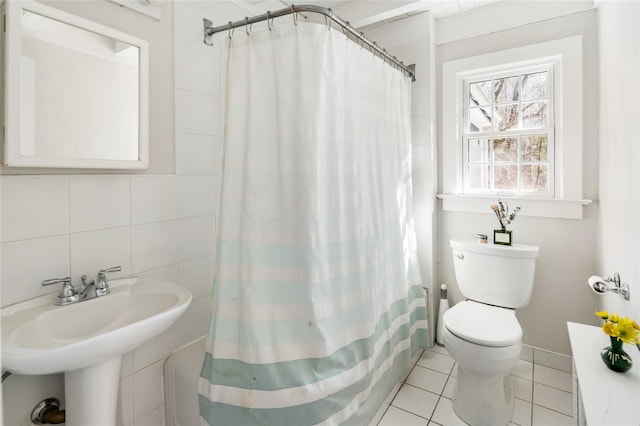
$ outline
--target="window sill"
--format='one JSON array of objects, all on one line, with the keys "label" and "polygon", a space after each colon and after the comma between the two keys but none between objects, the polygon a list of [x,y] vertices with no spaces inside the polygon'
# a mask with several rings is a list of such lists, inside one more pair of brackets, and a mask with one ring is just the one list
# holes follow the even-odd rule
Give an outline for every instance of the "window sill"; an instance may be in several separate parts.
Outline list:
[{"label": "window sill", "polygon": [[[583,207],[592,203],[592,200],[587,199],[571,200],[565,199],[510,197],[500,197],[510,203],[512,207],[520,206],[521,210],[520,215],[527,216],[572,219],[583,219]],[[442,194],[437,194],[437,198],[442,200],[442,206],[444,211],[452,211],[478,213],[491,213],[490,205],[496,202],[499,197],[495,196]]]}]

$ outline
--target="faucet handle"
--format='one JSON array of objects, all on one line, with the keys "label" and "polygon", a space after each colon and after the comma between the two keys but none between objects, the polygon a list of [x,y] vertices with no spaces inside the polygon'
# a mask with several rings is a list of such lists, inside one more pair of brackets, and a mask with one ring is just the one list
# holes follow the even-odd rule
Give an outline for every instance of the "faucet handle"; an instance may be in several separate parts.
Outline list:
[{"label": "faucet handle", "polygon": [[45,286],[57,284],[62,283],[63,285],[62,289],[58,295],[58,298],[55,305],[61,306],[77,302],[80,299],[75,289],[71,283],[71,277],[66,277],[64,278],[58,278],[50,279],[42,281],[42,285]]},{"label": "faucet handle", "polygon": [[122,270],[121,266],[116,266],[101,270],[97,273],[100,275],[103,275],[107,273],[115,272],[120,271]]},{"label": "faucet handle", "polygon": [[57,278],[49,279],[42,281],[42,286],[47,286],[56,284],[61,283],[70,283],[71,279],[71,277],[65,277],[63,278]]},{"label": "faucet handle", "polygon": [[109,294],[110,291],[105,273],[121,271],[122,270],[121,266],[115,266],[106,269],[100,270],[98,273],[95,285],[96,296],[103,296]]}]

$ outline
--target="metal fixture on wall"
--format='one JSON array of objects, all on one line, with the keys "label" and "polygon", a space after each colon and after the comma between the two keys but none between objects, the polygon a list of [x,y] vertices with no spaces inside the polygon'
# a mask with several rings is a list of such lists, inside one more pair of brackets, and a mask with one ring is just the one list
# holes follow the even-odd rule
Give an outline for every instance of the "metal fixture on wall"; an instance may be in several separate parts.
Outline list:
[{"label": "metal fixture on wall", "polygon": [[588,285],[595,293],[602,294],[608,292],[612,292],[616,294],[621,294],[626,301],[630,300],[630,289],[629,284],[621,282],[620,275],[616,272],[613,277],[609,277],[591,276],[588,280]]}]

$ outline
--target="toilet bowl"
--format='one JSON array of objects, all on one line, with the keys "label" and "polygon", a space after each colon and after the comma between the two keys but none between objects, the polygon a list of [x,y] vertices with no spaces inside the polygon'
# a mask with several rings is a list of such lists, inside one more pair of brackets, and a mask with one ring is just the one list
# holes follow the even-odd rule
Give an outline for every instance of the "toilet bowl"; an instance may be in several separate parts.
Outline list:
[{"label": "toilet bowl", "polygon": [[[470,301],[466,301],[457,304],[446,313],[443,319],[443,338],[446,349],[459,365],[452,404],[455,412],[462,420],[471,425],[507,425],[513,416],[514,406],[513,389],[509,372],[517,365],[522,348],[521,336],[522,332],[512,310],[485,305]],[[483,332],[477,333],[477,329],[484,327]],[[479,311],[486,315],[478,316]],[[496,312],[486,312],[492,310]]]},{"label": "toilet bowl", "polygon": [[460,292],[468,299],[453,306],[443,315],[443,339],[445,347],[458,365],[458,370],[452,404],[455,412],[466,423],[473,426],[504,426],[510,422],[514,411],[514,398],[510,372],[518,363],[522,349],[522,329],[515,315],[515,309],[526,306],[529,302],[532,292],[535,263],[538,253],[538,247],[525,245],[499,246],[468,241],[452,240],[455,274]]}]

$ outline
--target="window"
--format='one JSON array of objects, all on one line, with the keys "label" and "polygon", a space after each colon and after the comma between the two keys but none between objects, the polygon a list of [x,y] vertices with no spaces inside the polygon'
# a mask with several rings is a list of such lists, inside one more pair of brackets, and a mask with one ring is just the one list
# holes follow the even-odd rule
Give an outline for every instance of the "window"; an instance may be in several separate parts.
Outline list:
[{"label": "window", "polygon": [[463,154],[464,194],[508,194],[526,196],[553,196],[553,150],[554,144],[552,83],[553,69],[552,64],[532,69],[516,69],[498,73],[464,78],[462,120],[464,124],[462,135]]},{"label": "window", "polygon": [[443,210],[486,213],[488,206],[499,197],[509,199],[522,207],[522,214],[543,217],[582,218],[582,206],[591,202],[582,198],[583,91],[582,70],[582,36],[576,36],[444,62],[442,66],[442,193],[437,196],[443,200]]}]

